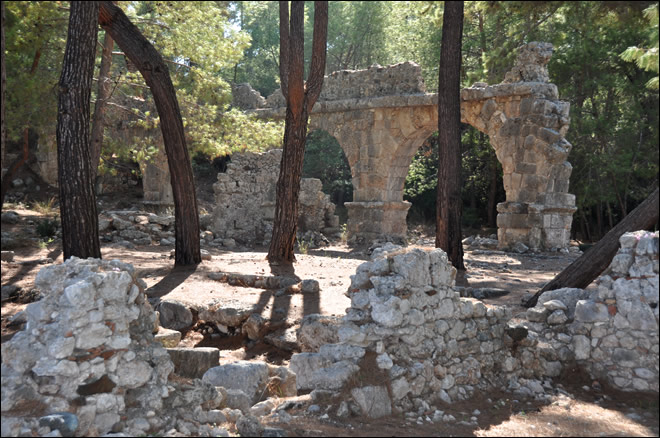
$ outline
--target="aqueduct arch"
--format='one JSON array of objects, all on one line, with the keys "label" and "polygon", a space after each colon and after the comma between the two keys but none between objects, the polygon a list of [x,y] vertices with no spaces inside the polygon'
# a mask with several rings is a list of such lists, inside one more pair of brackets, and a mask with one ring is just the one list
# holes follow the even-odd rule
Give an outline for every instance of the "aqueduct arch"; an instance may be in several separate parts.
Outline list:
[{"label": "aqueduct arch", "polygon": [[[572,218],[575,209],[575,196],[567,193],[572,166],[565,160],[572,146],[563,138],[569,126],[569,103],[559,100],[556,86],[549,83],[546,66],[552,53],[552,46],[547,43],[530,43],[521,47],[515,64],[503,83],[491,86],[479,82],[461,92],[461,120],[487,134],[503,167],[506,202],[498,204],[498,240],[501,248],[507,248],[520,241],[535,250],[568,247]],[[354,200],[346,204],[349,212],[348,235],[372,239],[384,235],[404,237],[406,233],[406,215],[411,204],[403,200],[404,183],[412,158],[425,139],[438,129],[437,94],[426,94],[419,65],[408,62],[387,67],[373,66],[366,70],[335,72],[325,78],[322,93],[310,116],[310,129],[324,129],[338,140],[351,166]],[[286,107],[280,91],[267,98],[266,108],[255,110],[261,118],[284,118]]]}]

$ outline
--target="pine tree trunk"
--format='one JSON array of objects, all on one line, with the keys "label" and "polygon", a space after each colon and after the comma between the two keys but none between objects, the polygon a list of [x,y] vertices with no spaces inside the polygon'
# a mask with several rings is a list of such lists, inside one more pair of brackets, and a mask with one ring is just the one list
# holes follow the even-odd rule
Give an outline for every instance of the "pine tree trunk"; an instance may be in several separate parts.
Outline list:
[{"label": "pine tree trunk", "polygon": [[71,2],[68,33],[59,86],[57,129],[58,171],[63,247],[63,255],[65,260],[73,256],[81,258],[101,258],[100,246],[98,236],[98,220],[95,197],[91,177],[89,150],[90,135],[89,127],[91,87],[94,66],[98,13],[99,7],[97,2],[76,2]]},{"label": "pine tree trunk", "polygon": [[0,62],[1,66],[1,101],[0,105],[1,117],[1,125],[0,140],[1,144],[0,161],[2,167],[4,167],[5,161],[6,136],[5,115],[5,100],[6,80],[5,57],[5,4],[3,1],[0,6],[1,10],[1,50],[0,54],[1,58]]},{"label": "pine tree trunk", "polygon": [[436,237],[435,246],[444,250],[456,269],[464,270],[461,225],[461,178],[460,173],[461,163],[460,124],[460,79],[463,14],[463,2],[447,1],[445,5],[443,24],[441,54],[439,72],[438,111],[439,150],[436,223]]},{"label": "pine tree trunk", "polygon": [[321,91],[325,71],[328,9],[327,2],[315,2],[314,25],[312,58],[309,75],[306,86],[303,81],[304,61],[304,2],[292,2],[290,21],[288,1],[280,1],[280,74],[282,92],[287,101],[287,108],[283,151],[276,191],[276,210],[272,236],[267,259],[272,264],[284,263],[288,264],[295,261],[294,253],[299,205],[299,196],[304,156],[308,116]]},{"label": "pine tree trunk", "polygon": [[114,45],[114,41],[107,31],[104,37],[103,49],[98,80],[98,87],[96,103],[92,122],[91,145],[91,158],[92,182],[96,181],[102,148],[104,128],[106,105],[109,98],[111,89],[109,79],[109,74],[112,62],[112,52]]},{"label": "pine tree trunk", "polygon": [[652,194],[614,227],[597,243],[555,277],[530,299],[525,304],[526,308],[535,306],[540,296],[547,291],[566,287],[575,288],[585,288],[603,272],[609,265],[619,248],[619,239],[624,233],[652,228],[658,223],[659,213],[659,189],[656,189]]},{"label": "pine tree trunk", "polygon": [[136,65],[152,92],[159,117],[171,178],[175,208],[175,266],[181,266],[201,263],[199,233],[199,217],[191,163],[186,144],[183,126],[175,90],[170,78],[169,71],[162,58],[153,46],[128,19],[122,10],[109,1],[101,1],[100,6],[99,23],[111,36],[127,57]]}]

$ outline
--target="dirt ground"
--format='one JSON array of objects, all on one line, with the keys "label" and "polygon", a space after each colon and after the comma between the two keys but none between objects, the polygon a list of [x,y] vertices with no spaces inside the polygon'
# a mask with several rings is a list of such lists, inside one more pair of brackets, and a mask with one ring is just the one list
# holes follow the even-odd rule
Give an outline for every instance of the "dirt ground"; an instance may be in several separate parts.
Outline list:
[{"label": "dirt ground", "polygon": [[[289,423],[272,425],[285,429],[290,436],[659,436],[658,395],[622,393],[605,388],[576,371],[554,380],[555,394],[550,402],[517,399],[511,394],[495,391],[478,394],[468,401],[431,407],[455,416],[456,422],[432,423],[423,418],[409,420],[397,415],[370,421],[358,416],[340,420],[334,415],[336,408],[325,410],[328,405],[321,405],[321,412],[310,414],[305,410],[312,403],[307,395],[299,396],[300,406],[288,411],[293,417]],[[139,247],[133,250],[102,245],[103,259],[116,259],[133,264],[147,284],[149,297],[173,298],[195,302],[204,302],[211,299],[255,305],[265,318],[287,327],[296,326],[304,315],[312,313],[341,316],[351,302],[344,294],[358,265],[368,259],[368,248],[352,248],[336,241],[331,246],[299,254],[292,269],[271,268],[265,260],[267,248],[254,248],[247,251],[224,251],[209,247],[212,259],[192,269],[174,269],[169,248],[157,246]],[[503,297],[483,300],[488,305],[505,305],[514,307],[516,312],[522,312],[521,298],[526,294],[535,292],[578,256],[558,253],[519,254],[465,249],[466,273],[461,284],[477,288],[498,288],[511,291]],[[17,328],[8,324],[10,317],[22,309],[34,296],[33,290],[36,273],[48,263],[62,263],[61,240],[39,243],[34,226],[45,214],[16,205],[9,205],[21,216],[18,224],[2,224],[2,232],[9,232],[19,243],[13,263],[2,262],[2,285],[17,285],[22,292],[2,304],[2,342],[9,340]],[[277,364],[287,364],[291,354],[260,342],[251,342],[239,335],[215,341],[192,329],[185,335],[184,344],[190,346],[215,346],[220,348],[221,362],[243,359],[265,360]],[[316,279],[320,285],[320,293],[315,296],[296,294],[275,295],[274,291],[235,286],[210,279],[208,275],[217,272],[269,275],[294,275],[301,279]],[[466,422],[478,410],[477,425]]]}]

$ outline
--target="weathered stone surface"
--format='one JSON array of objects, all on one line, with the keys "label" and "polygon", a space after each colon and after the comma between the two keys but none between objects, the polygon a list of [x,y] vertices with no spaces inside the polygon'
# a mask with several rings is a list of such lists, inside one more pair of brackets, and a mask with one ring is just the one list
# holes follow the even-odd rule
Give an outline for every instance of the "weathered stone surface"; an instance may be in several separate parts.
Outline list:
[{"label": "weathered stone surface", "polygon": [[264,430],[263,426],[257,418],[251,415],[244,415],[239,418],[236,422],[236,427],[240,435],[240,436],[251,437],[257,437],[261,436]]},{"label": "weathered stone surface", "polygon": [[252,401],[256,403],[261,395],[268,380],[268,366],[264,363],[259,363],[244,361],[239,361],[233,363],[214,367],[210,369],[203,375],[202,379],[216,386],[221,386],[227,389],[235,389],[242,390]]},{"label": "weathered stone surface", "polygon": [[175,348],[179,343],[181,339],[181,332],[174,330],[168,329],[163,327],[159,327],[158,332],[154,335],[154,339],[161,344],[166,348]]},{"label": "weathered stone surface", "polygon": [[[260,153],[249,153],[233,154],[226,172],[218,174],[218,181],[213,186],[216,204],[209,226],[215,237],[230,244],[231,240],[246,244],[267,243],[272,235],[272,223],[275,212],[275,187],[279,173],[282,150],[278,149]],[[321,190],[322,185],[319,179],[303,178],[301,182],[300,205],[298,227],[301,234],[300,239],[309,244],[311,239],[315,246],[321,241],[302,236],[306,232],[311,231],[319,233],[336,222],[334,214],[335,206]],[[305,283],[305,292],[311,292],[309,286]]]},{"label": "weathered stone surface", "polygon": [[[183,384],[168,378],[175,368],[167,352],[153,337],[156,316],[144,293],[145,283],[135,277],[135,269],[116,260],[108,261],[72,257],[63,263],[42,269],[37,275],[36,284],[44,293],[43,299],[28,306],[25,312],[27,330],[18,332],[10,341],[3,344],[2,387],[3,430],[10,429],[8,435],[20,435],[13,427],[25,428],[21,435],[37,436],[44,433],[37,423],[23,418],[20,423],[5,423],[5,413],[15,407],[18,400],[47,408],[47,413],[64,415],[77,420],[77,425],[63,425],[43,418],[41,426],[60,431],[51,434],[88,436],[108,434],[112,431],[129,436],[141,435],[148,429],[161,436],[172,429],[196,436],[201,432],[193,423],[203,414],[204,409],[216,407],[222,400],[216,388],[196,379]],[[152,423],[143,417],[144,413],[158,421]],[[185,405],[186,411],[177,410]]]},{"label": "weathered stone surface", "polygon": [[355,388],[350,392],[353,398],[359,406],[364,415],[370,418],[374,419],[389,415],[392,413],[390,398],[386,387],[382,386],[365,386],[367,387]]},{"label": "weathered stone surface", "polygon": [[340,317],[322,316],[318,314],[311,314],[305,316],[301,322],[300,327],[297,331],[298,344],[303,352],[317,352],[321,345],[337,343],[339,340],[337,331],[340,321]]},{"label": "weathered stone surface", "polygon": [[202,378],[204,374],[211,368],[218,366],[219,360],[219,351],[217,348],[205,347],[198,347],[196,348],[168,348],[167,351],[175,367],[175,373],[181,376],[191,378]]},{"label": "weathered stone surface", "polygon": [[210,303],[200,310],[199,315],[199,319],[209,322],[214,322],[229,327],[238,327],[249,318],[254,311],[253,306],[237,302],[233,303],[222,302],[217,300]]},{"label": "weathered stone surface", "polygon": [[191,310],[183,303],[173,300],[166,300],[159,303],[156,308],[160,315],[160,325],[166,328],[179,331],[187,329],[193,325],[193,316]]}]

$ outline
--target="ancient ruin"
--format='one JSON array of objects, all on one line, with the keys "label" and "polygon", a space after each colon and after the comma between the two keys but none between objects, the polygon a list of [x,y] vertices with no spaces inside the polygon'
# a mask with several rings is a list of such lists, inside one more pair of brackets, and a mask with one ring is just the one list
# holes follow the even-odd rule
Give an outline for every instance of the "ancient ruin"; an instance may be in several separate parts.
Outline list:
[{"label": "ancient ruin", "polygon": [[[502,84],[490,86],[482,82],[461,91],[462,120],[488,135],[504,170],[505,202],[498,205],[498,235],[500,248],[509,248],[520,242],[534,249],[564,248],[568,246],[572,215],[576,209],[574,196],[567,193],[571,168],[566,159],[571,147],[564,137],[569,125],[569,103],[559,100],[556,86],[548,82],[546,65],[552,53],[551,44],[534,42],[520,47],[516,63]],[[412,159],[418,148],[437,128],[437,95],[426,93],[419,65],[410,62],[384,67],[375,65],[366,70],[335,72],[325,78],[322,93],[310,116],[310,129],[323,129],[335,137],[343,149],[351,168],[355,200],[346,204],[349,212],[348,235],[370,239],[386,236],[405,237],[407,212],[411,204],[403,200],[404,182]],[[254,110],[261,118],[285,118],[284,99],[279,90],[267,99],[267,108]],[[260,100],[254,97],[249,100],[252,106]]]},{"label": "ancient ruin", "polygon": [[[622,235],[620,250],[593,290],[562,289],[542,294],[537,306],[514,319],[510,307],[487,306],[477,299],[461,297],[454,281],[456,273],[442,250],[407,249],[388,243],[374,251],[370,261],[359,266],[346,293],[352,302],[343,318],[308,314],[289,342],[302,353],[293,354],[288,367],[246,360],[219,365],[217,348],[163,348],[166,338],[132,266],[116,261],[74,259],[41,270],[36,281],[46,297],[26,307],[26,326],[2,347],[2,431],[9,436],[51,436],[55,430],[66,436],[94,436],[108,433],[227,436],[218,423],[233,422],[242,435],[282,436],[279,429],[264,430],[259,418],[287,422],[286,403],[277,408],[277,399],[312,390],[311,397],[331,397],[333,414],[342,419],[353,414],[376,418],[396,413],[416,417],[432,411],[431,406],[468,399],[478,391],[500,389],[520,396],[549,400],[552,379],[577,366],[593,378],[624,391],[659,392],[658,291],[659,233],[641,231]],[[215,303],[195,310],[200,320],[243,331],[251,339],[260,339],[268,322],[248,308],[236,309],[226,303]],[[318,292],[318,283],[307,279],[296,285],[284,277],[254,275],[238,277],[217,273],[219,281],[235,281],[242,287],[301,289],[302,293]],[[162,301],[158,307],[161,323],[188,328],[193,320],[183,303]],[[436,409],[431,422],[456,421]]]},{"label": "ancient ruin", "polygon": [[[213,185],[216,204],[211,221],[208,227],[214,234],[217,239],[233,239],[244,244],[249,243],[266,244],[270,241],[275,213],[276,194],[275,190],[279,173],[282,150],[277,149],[262,153],[248,153],[234,154],[226,172],[217,174],[218,182]],[[331,235],[338,232],[339,218],[334,214],[335,206],[321,190],[322,184],[320,180],[313,178],[302,178],[301,185],[298,230],[302,233],[310,231]]]},{"label": "ancient ruin", "polygon": [[593,377],[625,391],[659,391],[658,350],[658,234],[640,231],[621,236],[621,249],[606,272],[600,277],[598,290],[560,289],[542,295],[538,305],[527,312],[527,320],[513,323],[510,308],[494,306],[486,307],[480,300],[460,297],[454,286],[455,271],[443,251],[408,250],[389,244],[375,251],[371,260],[358,268],[347,293],[351,299],[351,306],[336,329],[336,341],[319,346],[316,350],[292,355],[290,366],[297,376],[298,390],[318,389],[337,390],[345,387],[368,360],[384,373],[380,385],[352,388],[351,395],[363,414],[375,418],[395,412],[407,412],[421,405],[467,399],[477,391],[496,387],[527,395],[543,394],[542,381],[559,376],[563,370],[577,365]]}]

